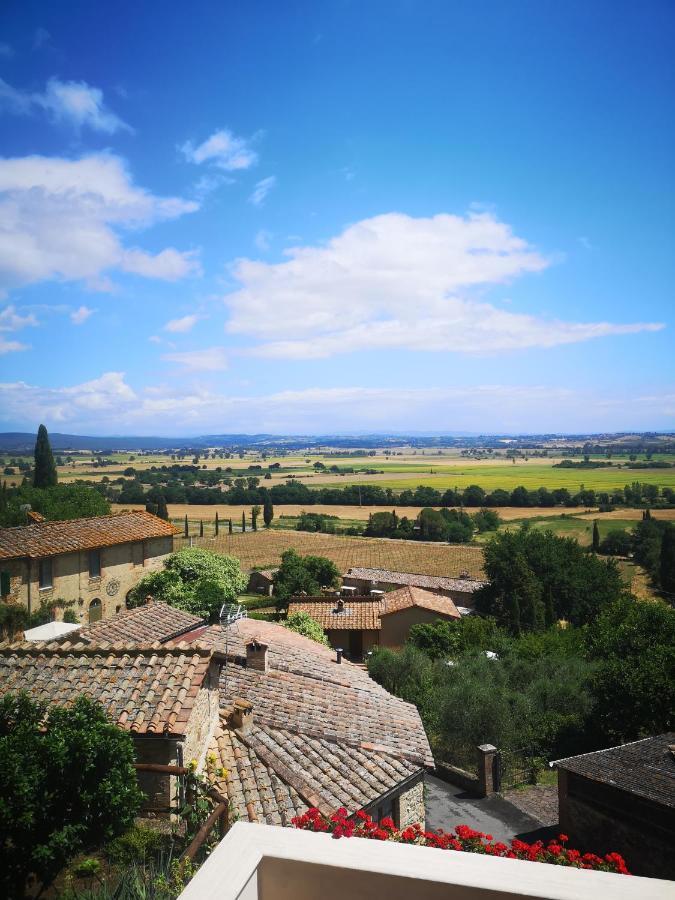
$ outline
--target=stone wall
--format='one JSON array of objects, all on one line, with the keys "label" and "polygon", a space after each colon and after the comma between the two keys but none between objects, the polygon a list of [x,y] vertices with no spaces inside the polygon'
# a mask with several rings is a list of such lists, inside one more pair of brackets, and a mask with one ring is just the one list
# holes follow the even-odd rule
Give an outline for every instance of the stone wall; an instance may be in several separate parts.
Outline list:
[{"label": "stone wall", "polygon": [[186,729],[186,735],[183,747],[185,765],[189,764],[193,759],[197,760],[198,769],[202,770],[204,763],[210,738],[217,723],[219,712],[219,699],[218,684],[220,669],[220,663],[213,662],[193,708]]},{"label": "stone wall", "polygon": [[[33,612],[39,608],[43,600],[48,603],[61,599],[74,602],[72,608],[81,623],[86,624],[89,620],[92,601],[100,601],[103,618],[108,618],[125,608],[127,594],[144,575],[161,568],[165,558],[172,550],[174,540],[169,536],[101,548],[101,576],[94,578],[89,578],[89,551],[77,551],[52,557],[52,588],[39,589],[39,560],[14,560],[1,563],[2,571],[10,571],[12,591],[9,600],[20,603]],[[62,617],[62,611],[57,610],[57,618]]]},{"label": "stone wall", "polygon": [[425,815],[424,784],[423,777],[421,775],[420,780],[399,795],[397,799],[398,809],[398,822],[401,829],[405,828],[418,822],[425,828]]},{"label": "stone wall", "polygon": [[[178,802],[179,778],[169,774],[146,772],[137,772],[139,786],[146,798],[142,805],[142,814],[166,817],[176,808]],[[162,737],[150,737],[134,736],[134,746],[137,763],[151,763],[165,765],[179,765],[178,742]]]},{"label": "stone wall", "polygon": [[381,616],[380,646],[394,648],[403,646],[408,638],[411,627],[416,624],[433,623],[441,619],[447,621],[454,621],[453,617],[445,616],[436,612],[415,606]]}]

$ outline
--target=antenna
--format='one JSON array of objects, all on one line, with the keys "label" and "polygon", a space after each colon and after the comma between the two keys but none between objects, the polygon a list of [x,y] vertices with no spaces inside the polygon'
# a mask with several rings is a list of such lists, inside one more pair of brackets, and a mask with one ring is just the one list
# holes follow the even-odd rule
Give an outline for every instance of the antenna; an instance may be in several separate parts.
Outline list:
[{"label": "antenna", "polygon": [[225,662],[223,668],[224,679],[223,688],[226,697],[227,685],[227,674],[230,626],[234,625],[240,620],[247,617],[246,610],[241,604],[231,603],[224,603],[221,607],[219,618],[220,626],[224,633],[225,641]]}]

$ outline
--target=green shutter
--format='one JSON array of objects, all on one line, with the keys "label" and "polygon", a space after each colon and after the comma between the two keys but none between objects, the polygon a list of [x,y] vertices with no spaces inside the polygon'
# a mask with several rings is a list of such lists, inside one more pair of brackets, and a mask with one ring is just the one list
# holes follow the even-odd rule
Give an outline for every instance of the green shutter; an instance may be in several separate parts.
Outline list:
[{"label": "green shutter", "polygon": [[9,595],[11,591],[11,586],[10,573],[5,571],[0,572],[0,593],[3,598]]}]

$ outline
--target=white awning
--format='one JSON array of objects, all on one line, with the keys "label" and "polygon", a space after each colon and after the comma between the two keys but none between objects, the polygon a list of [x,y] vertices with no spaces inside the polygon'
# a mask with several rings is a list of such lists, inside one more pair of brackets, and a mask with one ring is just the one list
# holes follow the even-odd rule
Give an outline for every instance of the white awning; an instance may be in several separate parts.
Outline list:
[{"label": "white awning", "polygon": [[35,627],[24,632],[25,641],[48,641],[64,636],[80,629],[80,624],[67,623],[62,621],[54,621]]}]

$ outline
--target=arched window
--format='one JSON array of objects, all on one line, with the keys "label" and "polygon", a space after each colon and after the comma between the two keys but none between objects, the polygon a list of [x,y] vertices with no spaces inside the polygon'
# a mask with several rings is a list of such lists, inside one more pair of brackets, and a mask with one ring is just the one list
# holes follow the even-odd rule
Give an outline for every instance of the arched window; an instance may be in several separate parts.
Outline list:
[{"label": "arched window", "polygon": [[102,619],[102,604],[100,598],[94,598],[91,602],[89,606],[89,622],[92,623],[98,621]]}]

